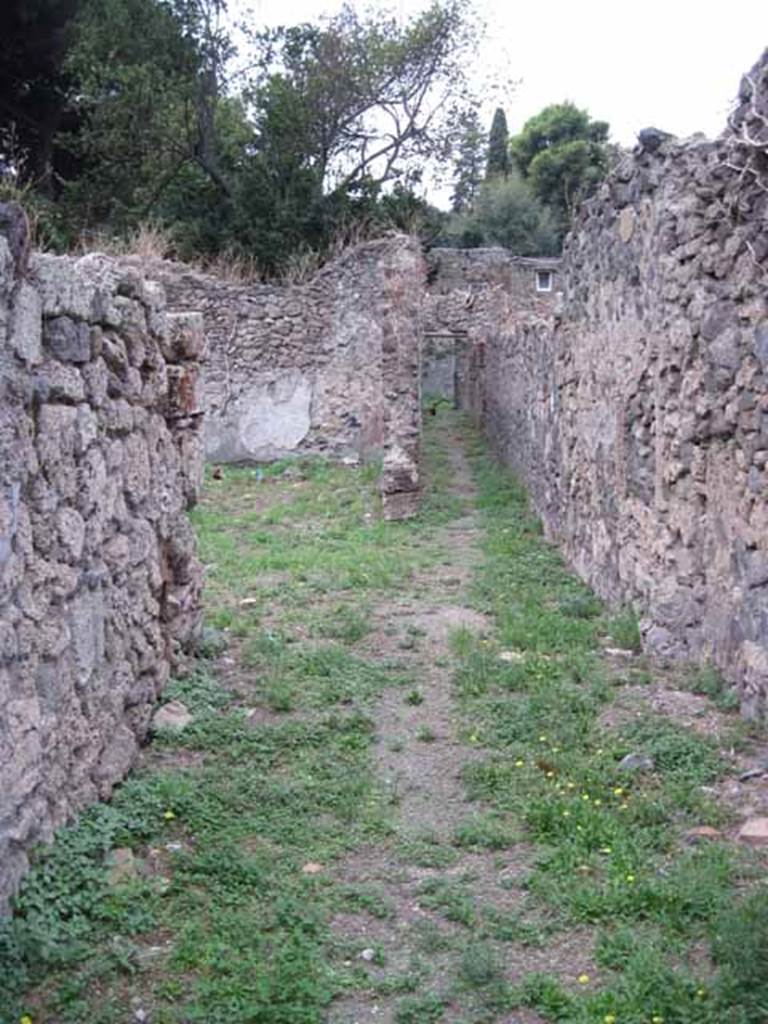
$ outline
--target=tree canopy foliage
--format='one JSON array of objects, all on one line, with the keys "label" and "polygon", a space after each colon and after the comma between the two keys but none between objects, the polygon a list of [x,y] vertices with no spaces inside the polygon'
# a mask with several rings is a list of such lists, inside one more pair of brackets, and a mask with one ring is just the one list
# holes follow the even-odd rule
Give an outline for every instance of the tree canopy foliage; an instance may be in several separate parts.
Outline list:
[{"label": "tree canopy foliage", "polygon": [[250,28],[241,62],[247,69],[232,77],[234,47],[226,26],[226,0],[10,0],[0,17],[0,156],[14,167],[18,185],[50,204],[49,216],[63,245],[83,229],[126,230],[147,217],[172,225],[181,253],[212,254],[229,249],[253,258],[271,272],[299,248],[327,246],[334,232],[350,223],[403,223],[407,217],[431,224],[435,216],[415,193],[428,163],[449,161],[457,125],[469,116],[473,104],[464,70],[476,36],[469,0],[437,0],[406,22],[381,14],[361,14],[348,5],[332,18],[268,31]]},{"label": "tree canopy foliage", "polygon": [[[578,203],[592,191],[605,174],[609,163],[608,124],[591,119],[588,113],[568,102],[548,107],[526,122],[521,132],[509,140],[505,110],[497,107],[487,139],[478,132],[479,121],[474,119],[471,132],[467,132],[455,166],[453,209],[441,236],[441,244],[461,246],[502,245],[520,255],[551,255],[559,250]],[[485,177],[477,177],[476,168],[485,165]]]},{"label": "tree canopy foliage", "polygon": [[551,209],[557,218],[561,229],[565,230],[572,217],[577,204],[591,192],[607,171],[609,155],[607,145],[609,126],[605,122],[592,120],[587,112],[568,102],[549,106],[526,122],[521,132],[510,140],[510,152],[513,163],[528,182],[537,198]]},{"label": "tree canopy foliage", "polygon": [[495,111],[489,135],[487,166],[487,177],[490,178],[496,175],[500,175],[506,178],[509,173],[510,164],[509,153],[509,136],[505,111],[499,107]]}]

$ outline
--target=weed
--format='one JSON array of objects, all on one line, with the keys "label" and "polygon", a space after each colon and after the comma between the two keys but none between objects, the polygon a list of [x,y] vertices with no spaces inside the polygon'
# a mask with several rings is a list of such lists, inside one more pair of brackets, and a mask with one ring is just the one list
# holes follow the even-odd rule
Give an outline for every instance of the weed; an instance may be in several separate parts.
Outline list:
[{"label": "weed", "polygon": [[429,1022],[439,1021],[443,1016],[445,1005],[444,998],[435,993],[431,992],[403,1000],[398,1006],[395,1013],[395,1024],[429,1024]]},{"label": "weed", "polygon": [[696,668],[691,674],[690,682],[692,692],[709,697],[718,708],[724,711],[733,711],[738,709],[740,700],[737,690],[728,684],[719,670],[710,663],[706,663]]},{"label": "weed", "polygon": [[472,925],[476,919],[476,913],[473,899],[466,886],[459,882],[447,879],[433,878],[424,881],[420,902],[426,907],[438,910],[447,920],[468,926]]},{"label": "weed", "polygon": [[423,695],[418,689],[411,689],[406,695],[404,699],[406,703],[413,706],[417,706],[422,704],[424,699]]},{"label": "weed", "polygon": [[521,840],[521,832],[518,826],[503,815],[493,811],[482,814],[477,814],[461,823],[455,830],[455,843],[461,847],[480,849],[497,850],[507,849]]},{"label": "weed", "polygon": [[607,629],[612,640],[618,648],[635,652],[641,652],[642,644],[637,616],[631,608],[624,608],[607,622]]},{"label": "weed", "polygon": [[466,986],[472,988],[484,988],[500,980],[502,976],[502,966],[498,955],[492,945],[484,940],[470,942],[463,952],[458,969],[459,977]]}]

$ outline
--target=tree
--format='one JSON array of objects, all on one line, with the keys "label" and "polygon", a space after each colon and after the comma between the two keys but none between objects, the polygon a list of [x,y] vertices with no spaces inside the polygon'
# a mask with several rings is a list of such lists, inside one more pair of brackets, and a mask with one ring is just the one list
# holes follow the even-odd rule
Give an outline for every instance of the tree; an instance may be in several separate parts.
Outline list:
[{"label": "tree", "polygon": [[[359,15],[350,5],[318,25],[307,24],[257,35],[254,40],[261,53],[260,72],[251,90],[258,128],[265,142],[274,145],[282,131],[294,153],[299,146],[304,162],[316,170],[319,184],[328,191],[356,189],[361,186],[379,188],[394,181],[415,180],[423,169],[424,160],[445,159],[450,145],[451,127],[469,104],[464,60],[475,39],[475,29],[465,0],[433,0],[431,6],[404,26],[384,15]],[[264,118],[271,118],[271,134],[264,133]]]},{"label": "tree", "polygon": [[578,203],[593,191],[608,169],[608,144],[609,126],[606,122],[592,120],[587,112],[568,102],[550,106],[526,122],[521,132],[510,141],[510,152],[513,163],[529,183],[535,195],[553,211],[562,234],[566,231]]},{"label": "tree", "polygon": [[558,250],[558,236],[555,222],[550,213],[536,198],[528,185],[517,172],[511,171],[507,178],[496,176],[483,181],[471,210],[451,217],[442,238],[443,244],[470,248],[485,245],[500,245],[516,255],[527,256],[555,254]]},{"label": "tree", "polygon": [[451,198],[451,207],[454,213],[465,211],[471,207],[483,179],[486,160],[486,149],[485,136],[481,126],[479,116],[475,108],[469,108],[462,117],[455,147],[456,153],[453,175],[453,192]]},{"label": "tree", "polygon": [[22,182],[35,182],[40,189],[49,194],[53,193],[55,138],[65,119],[70,83],[62,68],[71,42],[74,22],[80,6],[80,0],[6,0],[0,7],[0,155],[13,162]]},{"label": "tree", "polygon": [[486,177],[490,178],[494,176],[507,177],[509,172],[509,136],[505,112],[502,108],[497,108],[494,114],[489,135],[487,167]]},{"label": "tree", "polygon": [[[472,107],[463,67],[476,35],[468,0],[435,0],[424,12],[404,23],[380,14],[358,14],[351,6],[320,22],[252,34],[248,68],[233,80],[230,62],[234,49],[222,21],[226,0],[13,0],[0,16],[8,31],[0,40],[0,55],[8,57],[0,75],[0,158],[7,161],[6,137],[20,138],[30,166],[47,168],[45,180],[31,171],[27,180],[48,189],[65,244],[87,227],[126,233],[147,217],[171,225],[185,255],[208,255],[227,249],[259,260],[266,271],[275,270],[294,249],[327,248],[336,231],[358,221],[370,226],[416,219],[434,229],[435,216],[416,195],[426,163],[446,159],[455,140],[454,128]],[[45,58],[38,69],[28,52],[26,33]]]}]

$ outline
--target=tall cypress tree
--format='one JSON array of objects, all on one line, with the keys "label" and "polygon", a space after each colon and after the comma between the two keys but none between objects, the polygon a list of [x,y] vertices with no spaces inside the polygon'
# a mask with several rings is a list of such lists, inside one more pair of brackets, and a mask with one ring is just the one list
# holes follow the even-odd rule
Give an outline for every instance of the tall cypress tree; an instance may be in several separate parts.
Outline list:
[{"label": "tall cypress tree", "polygon": [[492,123],[489,136],[487,167],[487,177],[502,176],[506,179],[510,168],[508,148],[509,136],[505,112],[500,106],[495,112]]}]

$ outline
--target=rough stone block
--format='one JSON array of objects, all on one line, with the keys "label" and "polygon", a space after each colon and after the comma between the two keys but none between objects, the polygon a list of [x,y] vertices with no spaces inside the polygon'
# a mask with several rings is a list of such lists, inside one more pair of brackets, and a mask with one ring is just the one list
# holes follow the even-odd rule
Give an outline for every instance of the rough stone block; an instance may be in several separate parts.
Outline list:
[{"label": "rough stone block", "polygon": [[91,331],[88,324],[63,316],[48,319],[45,323],[44,336],[47,349],[58,359],[63,362],[80,363],[85,363],[89,361],[91,356]]}]

